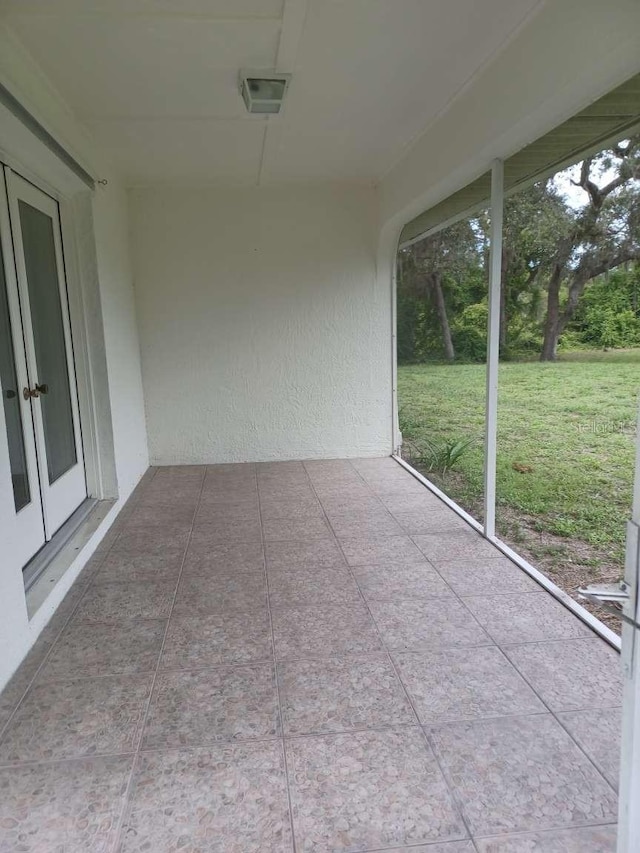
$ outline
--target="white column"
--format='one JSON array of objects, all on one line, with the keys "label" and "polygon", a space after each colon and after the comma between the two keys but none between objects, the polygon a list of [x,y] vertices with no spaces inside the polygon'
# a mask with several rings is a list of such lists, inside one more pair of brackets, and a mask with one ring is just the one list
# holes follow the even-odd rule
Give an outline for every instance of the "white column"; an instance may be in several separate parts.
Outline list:
[{"label": "white column", "polygon": [[625,579],[631,590],[630,602],[625,606],[625,614],[636,622],[636,627],[627,623],[622,624],[622,664],[624,684],[619,799],[618,853],[637,853],[640,849],[640,629],[637,625],[640,621],[640,596],[638,592],[640,581],[640,414],[639,410],[636,438],[636,461],[632,516],[628,529],[625,572]]},{"label": "white column", "polygon": [[496,464],[499,347],[500,325],[500,299],[502,264],[503,216],[504,200],[504,169],[502,160],[495,160],[492,165],[489,294],[489,303],[486,380],[485,458],[484,495],[484,533],[489,538],[495,537]]}]

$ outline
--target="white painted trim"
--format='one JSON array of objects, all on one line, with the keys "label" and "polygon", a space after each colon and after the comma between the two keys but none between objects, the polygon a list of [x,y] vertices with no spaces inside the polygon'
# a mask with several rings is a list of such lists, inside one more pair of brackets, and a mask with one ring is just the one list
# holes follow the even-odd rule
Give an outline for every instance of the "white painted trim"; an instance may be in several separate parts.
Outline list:
[{"label": "white painted trim", "polygon": [[22,389],[30,385],[23,332],[22,317],[11,227],[5,170],[0,162],[0,262],[3,266],[10,333],[10,345],[13,350],[17,397],[29,496],[27,503],[16,511],[10,471],[10,454],[7,426],[4,415],[4,406],[0,406],[0,456],[2,460],[6,459],[8,476],[0,484],[0,504],[6,494],[7,511],[5,515],[0,508],[0,540],[3,544],[2,556],[7,565],[18,563],[24,566],[46,541],[39,480],[32,402],[23,400]]},{"label": "white painted trim", "polygon": [[[629,623],[623,623],[622,635],[623,707],[619,786],[618,839],[617,853],[636,853],[640,848],[640,634],[640,628]],[[639,406],[636,433],[635,469],[631,520],[628,525],[625,570],[625,579],[631,590],[630,598],[624,609],[625,615],[636,622],[640,622],[640,514],[640,410]]]},{"label": "white painted trim", "polygon": [[276,61],[276,70],[285,73],[292,73],[296,62],[307,13],[307,0],[284,0],[284,6],[282,14],[282,21]]},{"label": "white painted trim", "polygon": [[8,167],[46,194],[59,201],[64,197],[57,188],[42,178],[42,176],[35,173],[30,169],[25,166],[14,156],[0,146],[0,163]]},{"label": "white painted trim", "polygon": [[[507,557],[582,621],[618,652],[621,648],[621,640],[618,636],[547,577],[499,539],[495,537],[485,537]],[[453,510],[475,530],[485,535],[483,526],[450,498],[404,460],[396,455],[392,455],[393,459],[404,468],[415,478]]]},{"label": "white painted trim", "polygon": [[[64,263],[66,297],[68,301],[75,379],[78,395],[79,436],[84,457],[82,477],[86,478],[88,495],[95,498],[117,500],[119,494],[111,415],[111,392],[108,379],[92,211],[93,193],[35,137],[0,105],[0,163],[5,163],[12,171],[55,202],[60,226],[58,236]],[[82,543],[82,551],[76,551],[68,561],[67,570],[57,587],[49,583],[40,585],[39,597],[45,592],[48,600],[35,617],[33,607],[24,599],[27,632],[30,637],[37,636],[41,627],[42,612],[50,614],[60,601],[61,589],[72,583],[76,576],[75,567],[88,559],[92,549]],[[27,560],[11,558],[10,569],[22,587],[21,569]],[[109,512],[109,522],[101,525],[102,536],[116,515]]]},{"label": "white painted trim", "polygon": [[[472,217],[486,208],[490,200],[485,198],[462,211],[437,224],[409,240],[399,243],[398,250],[406,249],[433,235],[438,233],[459,222]],[[483,169],[479,174],[468,180],[463,181],[461,186],[448,195],[452,195],[459,190],[481,177],[487,170]],[[426,208],[424,212],[428,212]]]},{"label": "white painted trim", "polygon": [[639,405],[636,429],[636,443],[635,466],[635,472],[632,503],[632,521],[636,524],[640,526],[640,405]]},{"label": "white painted trim", "polygon": [[500,160],[495,160],[492,166],[491,189],[490,271],[489,276],[486,383],[485,423],[484,478],[484,523],[485,535],[492,540],[495,534],[496,480],[497,448],[498,386],[501,285],[504,200],[504,163]]},{"label": "white painted trim", "polygon": [[29,374],[32,385],[48,381],[47,366],[38,360],[30,289],[19,203],[24,202],[50,219],[55,255],[55,270],[57,279],[69,395],[76,460],[72,465],[51,483],[49,476],[44,413],[40,397],[33,404],[33,409],[41,496],[46,535],[49,539],[87,496],[84,453],[81,428],[72,330],[68,307],[68,289],[62,244],[59,207],[57,201],[29,183],[18,174],[5,167],[5,174],[8,191],[10,221],[22,315],[22,324]]},{"label": "white painted trim", "polygon": [[[277,52],[275,69],[280,73],[286,73],[293,74],[307,14],[307,0],[284,0],[281,28]],[[262,185],[268,181],[275,157],[280,145],[283,122],[287,107],[287,100],[286,95],[278,116],[268,116],[265,123],[265,129],[257,181],[258,185]]]},{"label": "white painted trim", "polygon": [[397,273],[398,267],[397,252],[391,270],[391,370],[392,392],[392,453],[399,453],[402,442],[402,435],[399,423],[398,392],[398,372],[397,349]]},{"label": "white painted trim", "polygon": [[98,436],[94,379],[91,371],[89,334],[87,328],[87,314],[83,293],[82,282],[79,270],[79,260],[76,233],[77,222],[70,204],[63,200],[59,204],[62,245],[66,273],[70,320],[72,332],[75,373],[78,395],[78,403],[80,412],[81,436],[84,454],[87,491],[89,497],[100,499],[104,496],[101,451]]},{"label": "white painted trim", "polygon": [[[503,199],[508,199],[534,185],[545,181],[583,159],[596,154],[620,140],[622,132],[618,131],[581,150],[580,154],[577,160],[575,153],[533,176],[503,190]],[[415,244],[446,229],[459,222],[472,217],[486,208],[491,200],[487,198],[483,198],[462,211],[435,225],[414,237],[399,244],[398,250],[409,248]],[[481,168],[477,174],[468,176],[453,185],[451,191],[422,211],[425,213],[429,210],[475,181],[488,171],[487,168]],[[640,123],[636,123],[625,131],[625,135],[634,135],[640,132]],[[402,229],[413,220],[409,219],[402,225]],[[523,149],[518,149],[512,156],[518,154]],[[505,158],[504,162],[508,164],[509,158]]]},{"label": "white painted trim", "polygon": [[499,538],[495,536],[489,540],[506,556],[510,559],[530,576],[555,598],[597,633],[608,643],[619,652],[621,648],[621,638],[610,629],[596,617],[583,607],[539,570],[527,561]]},{"label": "white painted trim", "polygon": [[[636,853],[640,848],[640,804],[638,799],[640,788],[640,654],[636,652],[632,664],[632,669],[624,676],[622,727],[620,753],[617,853]],[[639,629],[627,624],[623,624],[623,649],[632,641],[632,633],[640,634]],[[639,640],[636,635],[636,647]]]}]

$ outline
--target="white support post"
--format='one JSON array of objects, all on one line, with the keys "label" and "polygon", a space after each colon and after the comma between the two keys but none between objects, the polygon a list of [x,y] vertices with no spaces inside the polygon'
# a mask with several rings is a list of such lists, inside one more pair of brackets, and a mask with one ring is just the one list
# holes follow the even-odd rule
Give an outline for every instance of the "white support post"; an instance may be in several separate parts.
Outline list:
[{"label": "white support post", "polygon": [[625,572],[625,580],[630,592],[629,600],[623,611],[629,619],[635,621],[635,625],[626,622],[622,623],[623,714],[622,725],[620,779],[619,790],[618,853],[637,853],[640,849],[640,626],[640,595],[639,591],[640,579],[640,413],[639,409],[636,437],[636,460],[632,515],[628,527]]},{"label": "white support post", "polygon": [[392,453],[396,455],[400,455],[402,442],[402,437],[399,422],[398,393],[397,334],[397,289],[398,267],[398,254],[396,251],[391,271],[391,307],[392,329],[392,348],[391,352],[392,390]]},{"label": "white support post", "polygon": [[490,265],[489,280],[489,301],[486,382],[485,457],[484,488],[484,532],[486,537],[492,539],[495,535],[496,475],[499,346],[500,328],[500,307],[502,260],[504,190],[504,168],[502,160],[495,160],[492,165],[491,194]]}]

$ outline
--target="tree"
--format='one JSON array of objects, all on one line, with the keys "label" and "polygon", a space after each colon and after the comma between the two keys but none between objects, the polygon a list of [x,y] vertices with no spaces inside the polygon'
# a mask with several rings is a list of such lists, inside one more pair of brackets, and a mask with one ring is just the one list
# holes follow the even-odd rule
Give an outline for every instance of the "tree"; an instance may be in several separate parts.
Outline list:
[{"label": "tree", "polygon": [[[501,297],[501,328],[500,349],[503,356],[509,351],[509,333],[512,319],[518,319],[533,326],[538,324],[540,300],[544,285],[544,272],[549,269],[558,238],[568,233],[573,221],[572,212],[551,180],[538,183],[508,198],[505,203],[502,264]],[[518,326],[523,327],[522,321]]]},{"label": "tree", "polygon": [[[500,351],[502,358],[535,352],[544,360],[555,360],[560,337],[570,324],[590,283],[617,267],[640,258],[640,135],[622,142],[580,163],[573,183],[585,197],[584,206],[573,205],[554,177],[536,184],[506,199],[505,206],[500,303],[501,324]],[[484,358],[488,279],[489,215],[487,210],[417,242],[399,253],[398,302],[399,359],[419,361],[432,357],[475,361]],[[625,332],[614,318],[611,310],[599,313],[597,340],[628,339],[633,324],[624,324]]]},{"label": "tree", "polygon": [[454,301],[450,290],[468,279],[469,269],[478,263],[477,250],[477,239],[470,221],[455,224],[401,251],[399,258],[399,285],[405,298],[428,304],[439,329],[441,350],[446,361],[454,361],[456,356],[447,302]]},{"label": "tree", "polygon": [[[585,192],[587,199],[585,206],[576,216],[572,227],[556,241],[554,254],[551,259],[547,285],[547,303],[541,361],[555,361],[560,336],[575,313],[581,296],[589,281],[626,262],[640,259],[640,207],[637,190],[633,185],[640,177],[640,136],[636,136],[582,162],[578,180],[573,183]],[[603,182],[603,175],[613,171],[615,176]],[[561,297],[563,285],[566,289],[566,300],[562,305]]]}]

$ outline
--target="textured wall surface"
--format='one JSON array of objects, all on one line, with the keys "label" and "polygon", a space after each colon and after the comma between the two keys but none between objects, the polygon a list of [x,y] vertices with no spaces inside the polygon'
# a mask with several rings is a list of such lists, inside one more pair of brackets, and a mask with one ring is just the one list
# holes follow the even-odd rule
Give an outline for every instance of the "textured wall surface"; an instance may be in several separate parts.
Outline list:
[{"label": "textured wall surface", "polygon": [[103,318],[115,456],[119,493],[121,497],[128,496],[148,466],[148,457],[140,358],[140,353],[128,240],[127,193],[113,181],[109,186],[97,192],[94,201],[94,220],[98,270]]},{"label": "textured wall surface", "polygon": [[375,274],[376,202],[375,191],[362,187],[300,188],[267,189],[133,190],[130,195],[133,257],[150,456],[153,464],[194,463],[386,454],[391,452],[391,298],[389,281],[379,282]]}]

